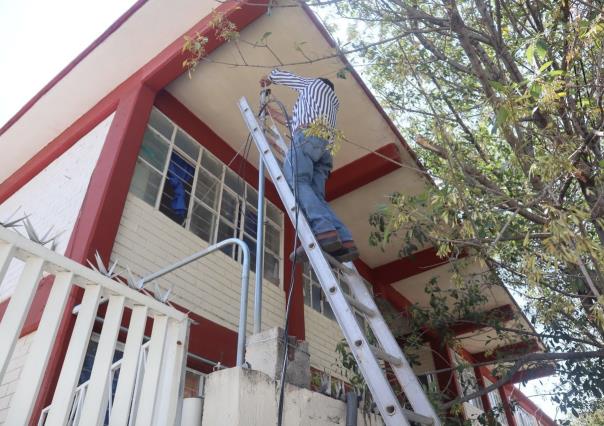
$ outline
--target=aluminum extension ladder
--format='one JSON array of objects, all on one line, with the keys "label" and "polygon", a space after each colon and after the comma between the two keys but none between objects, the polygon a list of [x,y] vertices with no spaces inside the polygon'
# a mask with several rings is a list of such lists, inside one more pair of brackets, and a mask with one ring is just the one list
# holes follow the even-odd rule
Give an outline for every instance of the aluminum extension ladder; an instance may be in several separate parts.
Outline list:
[{"label": "aluminum extension ladder", "polygon": [[[358,273],[352,262],[341,264],[330,256],[321,251],[304,215],[300,212],[298,219],[298,236],[331,307],[386,425],[391,426],[409,426],[410,422],[422,424],[440,426],[440,420],[380,312],[362,277]],[[271,138],[278,137],[277,143],[282,146],[284,141],[275,126],[270,129],[262,128],[244,96],[239,102],[239,107],[260,154],[260,161],[264,161],[265,166],[278,192],[292,223],[296,223],[296,204],[294,196],[270,147],[265,134],[265,130],[271,133]],[[389,364],[407,399],[411,404],[413,411],[402,408],[393,389],[387,379],[378,359]],[[359,325],[352,310],[351,305],[363,314],[380,347],[375,347],[369,343],[364,331]],[[333,268],[342,271],[341,278],[349,287],[352,297],[343,292]]]}]

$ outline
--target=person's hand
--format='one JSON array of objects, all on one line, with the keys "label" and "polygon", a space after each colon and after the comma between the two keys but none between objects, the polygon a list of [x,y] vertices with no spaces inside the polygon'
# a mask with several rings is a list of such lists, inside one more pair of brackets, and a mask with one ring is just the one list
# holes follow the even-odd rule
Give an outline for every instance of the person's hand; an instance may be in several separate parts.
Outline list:
[{"label": "person's hand", "polygon": [[271,83],[271,82],[267,75],[263,75],[265,76],[262,76],[259,82],[261,87],[267,87],[272,84]]}]

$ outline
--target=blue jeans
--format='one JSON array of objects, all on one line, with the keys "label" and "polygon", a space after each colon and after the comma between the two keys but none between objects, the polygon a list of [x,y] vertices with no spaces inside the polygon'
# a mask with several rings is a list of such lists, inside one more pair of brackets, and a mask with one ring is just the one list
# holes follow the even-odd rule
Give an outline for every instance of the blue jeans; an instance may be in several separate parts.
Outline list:
[{"label": "blue jeans", "polygon": [[352,241],[352,236],[349,230],[337,217],[325,199],[325,184],[333,166],[333,162],[331,154],[326,148],[328,144],[326,140],[312,136],[305,136],[302,130],[297,130],[294,134],[294,140],[286,156],[284,167],[284,176],[292,189],[297,184],[297,191],[298,201],[315,235],[321,233],[336,230],[341,241]]}]

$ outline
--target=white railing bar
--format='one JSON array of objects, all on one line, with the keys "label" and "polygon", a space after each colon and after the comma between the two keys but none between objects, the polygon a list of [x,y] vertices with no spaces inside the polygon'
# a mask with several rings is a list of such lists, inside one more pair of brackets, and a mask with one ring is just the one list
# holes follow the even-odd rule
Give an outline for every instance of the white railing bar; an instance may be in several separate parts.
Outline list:
[{"label": "white railing bar", "polygon": [[9,302],[8,306],[0,323],[0,378],[2,378],[10,360],[23,325],[25,321],[39,281],[42,274],[42,269],[44,265],[44,260],[39,257],[31,257],[26,262],[14,292]]},{"label": "white railing bar", "polygon": [[56,275],[31,348],[22,371],[5,423],[9,425],[29,424],[32,413],[39,389],[62,317],[63,313],[71,288],[73,274],[69,272],[63,272]]},{"label": "white railing bar", "polygon": [[46,426],[63,426],[67,420],[69,415],[70,403],[74,393],[78,381],[89,342],[92,329],[95,321],[98,304],[101,292],[101,287],[97,285],[89,285],[85,290],[82,303],[82,308],[77,318],[72,334],[56,388],[54,393],[50,411],[47,419]]},{"label": "white railing bar", "polygon": [[107,395],[106,391],[110,374],[108,374],[111,368],[124,307],[125,305],[125,300],[124,296],[111,295],[109,299],[104,323],[101,331],[93,365],[89,382],[87,395],[82,410],[82,416],[88,424],[95,426],[100,425],[103,421],[106,413]]},{"label": "white railing bar", "polygon": [[1,283],[15,253],[15,248],[14,244],[4,243],[0,243],[0,283]]},{"label": "white railing bar", "polygon": [[14,244],[17,249],[25,252],[25,254],[16,253],[15,257],[20,258],[33,255],[44,259],[49,263],[46,269],[50,272],[54,273],[64,271],[69,271],[75,273],[74,284],[83,287],[87,284],[98,284],[111,293],[120,294],[127,298],[129,307],[139,304],[146,305],[153,311],[174,318],[179,321],[183,321],[187,317],[186,313],[181,312],[123,284],[113,280],[71,259],[65,257],[49,249],[31,241],[16,233],[0,226],[0,240],[10,244]]},{"label": "white railing bar", "polygon": [[148,310],[146,306],[140,305],[134,307],[131,316],[123,356],[119,361],[120,368],[123,365],[118,378],[118,382],[114,400],[115,402],[113,408],[110,412],[109,426],[126,425],[130,412],[131,405],[137,374],[137,368],[139,361],[147,318],[147,314]]},{"label": "white railing bar", "polygon": [[136,414],[138,411],[138,407],[140,399],[140,387],[142,386],[145,370],[147,360],[148,346],[142,350],[140,354],[140,360],[137,369],[136,381],[135,385],[134,394],[130,411],[130,415],[128,423],[129,426],[134,425],[136,421]]},{"label": "white railing bar", "polygon": [[156,407],[156,411],[153,419],[153,423],[159,426],[176,424],[177,413],[178,401],[182,396],[184,385],[183,367],[186,361],[185,356],[187,347],[188,325],[179,323],[170,319],[164,351],[164,357],[162,365],[162,371],[158,391]]},{"label": "white railing bar", "polygon": [[153,326],[147,360],[145,367],[145,373],[143,379],[142,388],[136,418],[136,426],[148,426],[152,424],[153,416],[155,411],[156,397],[158,393],[158,386],[160,375],[168,325],[168,317],[161,315],[154,316]]}]

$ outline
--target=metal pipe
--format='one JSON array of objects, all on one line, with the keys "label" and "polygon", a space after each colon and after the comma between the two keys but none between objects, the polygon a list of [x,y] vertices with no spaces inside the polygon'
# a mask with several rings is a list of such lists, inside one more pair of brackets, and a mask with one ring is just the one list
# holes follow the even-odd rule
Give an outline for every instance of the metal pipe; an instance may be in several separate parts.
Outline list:
[{"label": "metal pipe", "polygon": [[[262,155],[259,155],[258,193],[257,216],[256,251],[256,262],[254,302],[255,306],[261,306],[262,302],[263,278],[264,248],[264,230],[265,208],[265,167]],[[269,89],[261,90],[261,111],[260,118],[263,125],[266,117],[266,111],[264,107],[267,101]],[[254,334],[260,333],[261,329],[261,309],[254,311]]]},{"label": "metal pipe", "polygon": [[[241,280],[240,312],[238,333],[237,356],[237,366],[242,366],[244,362],[245,343],[246,337],[247,313],[249,282],[250,260],[250,254],[248,246],[243,240],[236,238],[230,238],[221,241],[203,250],[143,278],[138,283],[141,288],[152,281],[186,265],[210,254],[228,245],[238,245],[243,250],[243,262]],[[258,311],[261,309],[261,304],[254,304],[254,318],[259,317]],[[75,314],[79,313],[80,306],[78,305],[71,311]],[[106,302],[107,299],[101,303]]]},{"label": "metal pipe", "polygon": [[[248,295],[249,285],[250,257],[249,249],[247,245],[243,240],[236,238],[229,238],[210,246],[206,249],[201,251],[143,278],[138,282],[141,288],[150,282],[167,274],[188,264],[212,253],[227,245],[237,245],[243,250],[243,262],[241,284],[240,312],[238,332],[237,357],[236,366],[242,366],[244,362],[245,342],[246,336],[247,314]],[[254,309],[254,318],[261,306],[259,306],[255,304]]]},{"label": "metal pipe", "polygon": [[356,392],[352,391],[348,391],[346,395],[346,426],[357,426],[358,404],[358,400]]}]

